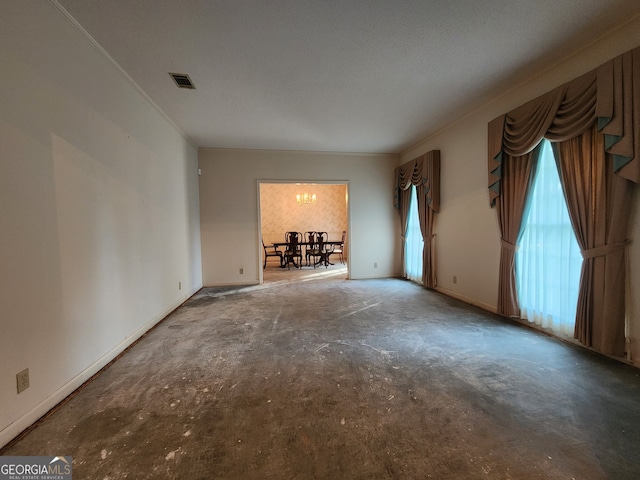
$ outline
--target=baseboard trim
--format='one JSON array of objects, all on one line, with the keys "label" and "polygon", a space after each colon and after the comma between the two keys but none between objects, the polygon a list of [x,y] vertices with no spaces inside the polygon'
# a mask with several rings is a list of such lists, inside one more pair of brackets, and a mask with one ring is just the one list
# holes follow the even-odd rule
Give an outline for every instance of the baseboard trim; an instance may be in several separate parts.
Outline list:
[{"label": "baseboard trim", "polygon": [[203,286],[203,288],[208,288],[231,287],[237,287],[250,286],[259,285],[259,281],[253,279],[249,281],[235,282],[219,282],[209,283]]},{"label": "baseboard trim", "polygon": [[180,306],[192,296],[199,291],[201,286],[186,294],[165,309],[126,338],[119,344],[57,390],[51,395],[0,431],[0,450],[16,439],[39,421],[92,378],[124,352],[144,335]]},{"label": "baseboard trim", "polygon": [[443,294],[451,297],[461,301],[467,304],[474,306],[491,313],[497,314],[497,308],[496,306],[484,303],[472,298],[462,295],[457,292],[444,288],[440,287],[436,287],[435,290]]}]

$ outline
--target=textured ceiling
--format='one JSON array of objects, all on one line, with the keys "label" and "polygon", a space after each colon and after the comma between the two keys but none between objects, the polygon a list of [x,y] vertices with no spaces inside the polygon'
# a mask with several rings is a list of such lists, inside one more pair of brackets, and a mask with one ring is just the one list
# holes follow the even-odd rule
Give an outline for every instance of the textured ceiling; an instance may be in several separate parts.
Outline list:
[{"label": "textured ceiling", "polygon": [[[640,11],[640,2],[625,0],[192,0],[57,0],[197,146],[206,147],[358,152],[400,152],[477,107],[506,88],[555,63]],[[178,89],[167,72],[189,73],[196,90]]]}]

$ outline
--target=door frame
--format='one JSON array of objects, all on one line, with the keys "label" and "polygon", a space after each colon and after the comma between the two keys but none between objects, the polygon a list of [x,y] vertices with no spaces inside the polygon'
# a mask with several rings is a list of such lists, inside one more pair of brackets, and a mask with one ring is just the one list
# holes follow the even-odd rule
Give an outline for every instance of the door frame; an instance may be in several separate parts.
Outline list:
[{"label": "door frame", "polygon": [[[350,182],[347,180],[289,180],[267,179],[258,179],[256,184],[257,192],[257,235],[256,242],[258,249],[258,269],[258,284],[264,284],[263,257],[264,251],[261,243],[262,237],[262,217],[261,194],[261,188],[262,184],[286,184],[309,185],[345,185],[346,192],[347,232],[347,238],[351,239]],[[351,259],[349,240],[346,244],[346,258]],[[350,262],[347,260],[347,278],[351,280],[351,269]]]}]

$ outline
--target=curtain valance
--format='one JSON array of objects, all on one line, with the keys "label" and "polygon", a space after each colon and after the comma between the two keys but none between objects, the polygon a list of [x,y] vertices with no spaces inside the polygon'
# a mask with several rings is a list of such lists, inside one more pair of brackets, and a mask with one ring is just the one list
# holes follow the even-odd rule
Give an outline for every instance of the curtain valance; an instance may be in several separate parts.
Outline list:
[{"label": "curtain valance", "polygon": [[436,212],[439,212],[440,198],[440,150],[432,150],[419,157],[404,164],[396,169],[396,182],[395,205],[397,209],[400,209],[400,191],[407,190],[413,185],[423,187],[422,192],[426,197],[426,203],[428,207]]},{"label": "curtain valance", "polygon": [[596,122],[599,130],[605,135],[605,151],[614,157],[614,172],[627,179],[640,184],[640,47],[621,55],[582,76],[555,89],[489,122],[488,182],[492,207],[501,191],[502,167],[503,155],[520,156],[531,152],[544,137],[553,142],[562,142],[580,135]]}]

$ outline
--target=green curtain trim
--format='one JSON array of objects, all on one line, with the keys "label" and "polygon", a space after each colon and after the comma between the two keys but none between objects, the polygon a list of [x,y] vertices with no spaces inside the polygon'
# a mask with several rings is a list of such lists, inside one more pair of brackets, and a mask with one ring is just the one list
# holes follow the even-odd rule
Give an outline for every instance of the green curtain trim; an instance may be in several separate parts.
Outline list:
[{"label": "green curtain trim", "polygon": [[494,161],[498,162],[498,166],[495,169],[490,172],[491,174],[495,175],[501,179],[502,177],[502,172],[503,154],[503,150],[500,150],[498,154],[494,157]]},{"label": "green curtain trim", "polygon": [[[613,156],[613,166],[614,172],[617,172],[630,162],[632,158],[623,155],[615,154]],[[604,146],[606,151],[608,151],[616,144],[621,140],[622,136],[606,134],[604,136]],[[597,126],[598,124],[598,130],[601,130],[610,122],[611,118],[607,117],[598,117]]]},{"label": "green curtain trim", "polygon": [[611,118],[609,117],[598,117],[597,122],[597,127],[600,132],[611,120]]},{"label": "green curtain trim", "polygon": [[499,195],[500,195],[500,184],[502,177],[502,170],[503,150],[500,150],[498,154],[493,158],[497,163],[498,161],[498,166],[489,173],[498,177],[499,178],[495,182],[487,187],[492,191]]},{"label": "green curtain trim", "polygon": [[621,155],[613,155],[613,168],[614,172],[617,172],[626,165],[632,160],[632,158]]},{"label": "green curtain trim", "polygon": [[616,135],[609,135],[605,134],[604,137],[604,144],[605,150],[608,150],[614,145],[620,141],[621,137]]}]

